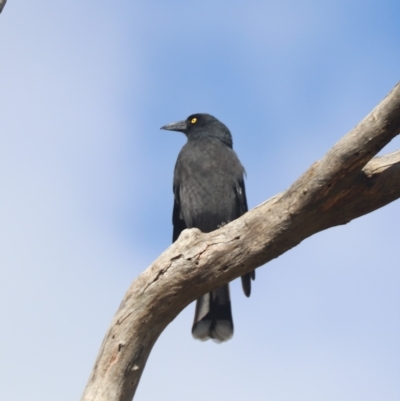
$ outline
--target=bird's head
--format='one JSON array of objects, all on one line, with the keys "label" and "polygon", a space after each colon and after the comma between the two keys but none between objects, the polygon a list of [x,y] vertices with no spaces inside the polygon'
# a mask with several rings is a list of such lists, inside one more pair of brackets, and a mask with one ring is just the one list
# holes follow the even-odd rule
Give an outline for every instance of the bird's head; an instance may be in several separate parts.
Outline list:
[{"label": "bird's head", "polygon": [[166,130],[182,132],[187,136],[189,140],[201,137],[213,137],[219,139],[227,145],[227,146],[232,147],[232,138],[229,129],[221,122],[216,118],[209,114],[203,113],[191,114],[186,120],[185,120],[165,125],[160,129]]}]

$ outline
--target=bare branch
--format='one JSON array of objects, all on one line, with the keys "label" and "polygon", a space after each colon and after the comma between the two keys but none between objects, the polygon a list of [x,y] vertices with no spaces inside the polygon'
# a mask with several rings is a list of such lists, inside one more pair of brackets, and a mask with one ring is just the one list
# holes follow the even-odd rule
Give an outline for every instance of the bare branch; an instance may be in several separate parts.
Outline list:
[{"label": "bare branch", "polygon": [[0,0],[0,13],[1,13],[5,5],[7,0]]},{"label": "bare branch", "polygon": [[96,363],[81,401],[127,401],[132,399],[152,347],[163,330],[179,313],[183,308],[201,295],[270,261],[298,244],[306,238],[324,229],[349,222],[353,219],[377,209],[400,197],[400,151],[381,157],[372,158],[400,131],[400,84],[357,126],[344,137],[318,162],[313,165],[286,191],[268,200],[231,223],[206,235],[195,229],[185,230],[177,241],[166,250],[155,262],[134,281],[125,296],[105,337]]}]

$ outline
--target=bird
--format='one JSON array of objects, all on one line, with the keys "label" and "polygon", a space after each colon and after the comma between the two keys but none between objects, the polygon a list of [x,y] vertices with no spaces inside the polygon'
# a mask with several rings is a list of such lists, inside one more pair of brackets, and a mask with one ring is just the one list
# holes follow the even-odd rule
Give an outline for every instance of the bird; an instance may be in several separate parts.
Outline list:
[{"label": "bird", "polygon": [[[189,228],[198,228],[204,233],[209,233],[236,219],[248,211],[244,180],[245,170],[233,149],[232,135],[226,125],[210,114],[204,113],[191,114],[186,120],[165,125],[160,129],[181,132],[186,135],[187,141],[180,151],[175,165],[173,183],[174,202],[172,219],[173,223],[173,243],[177,240],[183,230]],[[204,341],[210,339],[218,343],[224,342],[232,338],[234,330],[229,289],[228,283],[199,298],[196,302],[195,314],[192,329],[193,338]],[[255,270],[241,277],[243,290],[248,298],[251,292],[251,279],[255,280]]]}]

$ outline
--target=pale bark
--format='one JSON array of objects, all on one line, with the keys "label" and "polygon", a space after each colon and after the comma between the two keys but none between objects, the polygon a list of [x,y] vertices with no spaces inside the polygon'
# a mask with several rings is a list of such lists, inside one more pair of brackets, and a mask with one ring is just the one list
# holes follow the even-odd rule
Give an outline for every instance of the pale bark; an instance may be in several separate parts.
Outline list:
[{"label": "pale bark", "polygon": [[132,399],[151,350],[158,337],[168,324],[191,302],[203,294],[264,264],[297,245],[306,238],[324,229],[343,224],[383,206],[400,197],[400,151],[385,156],[373,158],[388,142],[400,132],[400,84],[359,124],[345,136],[319,161],[314,164],[287,190],[266,201],[233,222],[209,234],[203,234],[198,229],[185,230],[177,241],[172,245],[147,269],[133,282],[125,296],[106,334],[95,365],[81,401],[127,401]]}]

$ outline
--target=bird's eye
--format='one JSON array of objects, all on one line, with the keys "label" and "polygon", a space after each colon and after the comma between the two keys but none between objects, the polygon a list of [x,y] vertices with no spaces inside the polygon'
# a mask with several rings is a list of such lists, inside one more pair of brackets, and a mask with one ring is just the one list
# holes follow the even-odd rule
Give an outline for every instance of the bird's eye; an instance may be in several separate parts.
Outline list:
[{"label": "bird's eye", "polygon": [[197,118],[192,118],[191,121],[192,124],[195,124],[197,122]]}]

